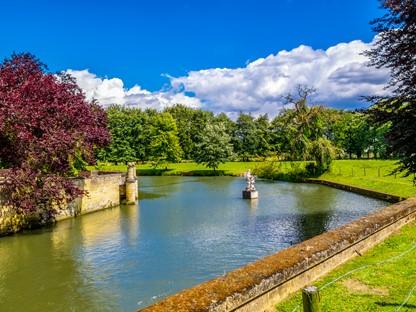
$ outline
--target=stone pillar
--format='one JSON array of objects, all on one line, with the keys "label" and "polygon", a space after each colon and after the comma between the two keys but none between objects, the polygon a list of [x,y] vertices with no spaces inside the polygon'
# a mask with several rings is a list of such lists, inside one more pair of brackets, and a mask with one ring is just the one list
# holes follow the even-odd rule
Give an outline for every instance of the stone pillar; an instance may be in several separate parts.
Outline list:
[{"label": "stone pillar", "polygon": [[135,204],[137,199],[138,199],[138,189],[136,173],[136,167],[134,163],[128,163],[127,177],[126,180],[126,204]]}]

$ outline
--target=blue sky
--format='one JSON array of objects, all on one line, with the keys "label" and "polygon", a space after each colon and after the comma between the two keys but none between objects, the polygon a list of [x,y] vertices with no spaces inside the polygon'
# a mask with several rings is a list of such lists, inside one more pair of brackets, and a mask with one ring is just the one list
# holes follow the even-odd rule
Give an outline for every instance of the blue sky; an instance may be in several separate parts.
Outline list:
[{"label": "blue sky", "polygon": [[[0,58],[9,57],[12,52],[30,52],[47,64],[52,72],[70,70],[88,96],[97,98],[104,106],[114,101],[135,106],[161,108],[179,101],[188,105],[234,114],[238,111],[273,114],[281,96],[299,83],[314,85],[322,95],[317,99],[328,106],[354,108],[364,105],[358,101],[358,92],[382,92],[381,86],[388,78],[388,72],[365,69],[363,58],[350,58],[350,54],[366,48],[374,37],[368,22],[382,14],[377,0],[234,0],[188,1],[184,0],[90,1],[22,1],[2,2],[0,25]],[[320,68],[331,68],[322,72],[314,64],[318,60]],[[337,57],[333,56],[332,50],[337,50]],[[329,81],[330,87],[321,81]],[[332,65],[341,61],[338,67]],[[348,92],[347,88],[357,90]],[[290,68],[284,69],[286,63]]]}]

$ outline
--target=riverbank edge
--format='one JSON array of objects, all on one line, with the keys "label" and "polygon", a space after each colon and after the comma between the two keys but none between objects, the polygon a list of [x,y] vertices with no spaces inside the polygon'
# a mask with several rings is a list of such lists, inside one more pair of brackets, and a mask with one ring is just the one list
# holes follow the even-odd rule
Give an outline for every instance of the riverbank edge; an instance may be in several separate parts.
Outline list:
[{"label": "riverbank edge", "polygon": [[357,220],[351,222],[301,243],[261,259],[238,269],[167,298],[139,311],[144,312],[178,311],[272,311],[275,304],[281,302],[290,295],[323,276],[346,261],[364,252],[382,241],[404,225],[416,219],[416,196],[404,201],[397,203]]},{"label": "riverbank edge", "polygon": [[[67,205],[66,209],[60,209],[54,219],[46,223],[40,223],[36,217],[21,225],[17,230],[12,227],[12,222],[31,217],[24,214],[12,214],[6,206],[2,206],[1,197],[0,192],[0,237],[8,236],[37,229],[46,226],[65,220],[74,218],[78,216],[92,213],[120,206],[121,203],[128,204],[136,203],[138,196],[138,191],[137,178],[133,173],[132,178],[128,179],[128,173],[122,172],[97,171],[84,176],[69,178],[76,186],[86,192],[86,194]],[[127,197],[131,197],[129,203]],[[130,191],[130,196],[127,195]]]},{"label": "riverbank edge", "polygon": [[324,185],[336,188],[342,190],[351,192],[370,197],[377,199],[383,200],[392,203],[397,203],[408,198],[381,192],[372,190],[351,185],[334,182],[326,180],[309,178],[303,180],[304,183],[308,183]]}]

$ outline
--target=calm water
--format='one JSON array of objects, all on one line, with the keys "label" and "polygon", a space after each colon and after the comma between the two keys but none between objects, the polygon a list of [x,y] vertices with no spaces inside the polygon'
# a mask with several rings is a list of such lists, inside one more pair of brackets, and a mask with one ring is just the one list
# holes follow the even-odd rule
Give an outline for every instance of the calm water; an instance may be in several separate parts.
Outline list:
[{"label": "calm water", "polygon": [[0,238],[0,311],[134,311],[191,286],[223,274],[236,268],[362,216],[387,205],[387,203],[323,186],[257,181],[256,185],[260,195],[259,200],[241,200],[241,192],[245,186],[245,180],[241,178],[155,177],[139,177],[140,199],[138,206],[123,206],[61,222],[52,227],[10,237]]}]

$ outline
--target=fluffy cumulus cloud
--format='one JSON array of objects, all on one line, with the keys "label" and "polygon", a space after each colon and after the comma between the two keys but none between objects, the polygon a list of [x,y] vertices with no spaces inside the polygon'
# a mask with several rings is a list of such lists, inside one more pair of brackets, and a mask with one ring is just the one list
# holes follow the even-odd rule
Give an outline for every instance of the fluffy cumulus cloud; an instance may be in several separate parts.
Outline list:
[{"label": "fluffy cumulus cloud", "polygon": [[366,66],[368,60],[361,54],[364,50],[369,49],[370,45],[357,40],[347,43],[341,43],[326,50],[315,50],[307,46],[300,46],[290,51],[281,51],[275,55],[262,58],[248,64],[245,68],[231,69],[212,69],[189,72],[187,76],[171,79],[171,86],[194,92],[198,98],[203,99],[211,109],[218,111],[237,112],[268,113],[274,116],[283,103],[282,96],[292,93],[297,85],[305,85],[316,88],[318,92],[315,101],[321,104],[338,108],[357,108],[367,105],[359,99],[364,95],[381,95],[386,93],[384,87],[389,79],[389,70]]},{"label": "fluffy cumulus cloud", "polygon": [[[326,106],[351,109],[366,106],[364,102],[360,101],[360,97],[364,95],[382,95],[387,92],[384,87],[389,79],[389,70],[366,66],[368,60],[362,55],[362,51],[369,49],[370,45],[357,40],[347,43],[341,43],[326,50],[315,50],[307,46],[300,46],[290,51],[281,51],[276,54],[248,63],[245,67],[236,69],[220,68],[207,69],[189,72],[186,76],[170,78],[172,88],[167,91],[150,92],[142,89],[137,85],[130,89],[123,88],[123,83],[119,78],[105,79],[98,78],[87,70],[79,71],[68,70],[77,80],[89,99],[95,98],[104,106],[116,103],[143,108],[150,107],[159,109],[179,103],[193,107],[200,107],[217,112],[225,112],[232,116],[241,111],[256,114],[268,113],[272,116],[276,115],[283,104],[282,97],[294,91],[295,87],[300,84],[316,88],[318,92],[315,101]],[[188,96],[189,92],[196,96]]]},{"label": "fluffy cumulus cloud", "polygon": [[192,107],[201,107],[202,103],[198,98],[185,95],[185,93],[175,90],[152,92],[142,89],[138,84],[129,89],[125,88],[122,80],[118,78],[104,79],[100,78],[86,70],[76,70],[68,69],[66,72],[77,79],[77,83],[84,92],[88,100],[97,100],[100,105],[106,107],[112,104],[120,104],[144,109],[149,107],[161,110],[166,107],[180,103]]}]

